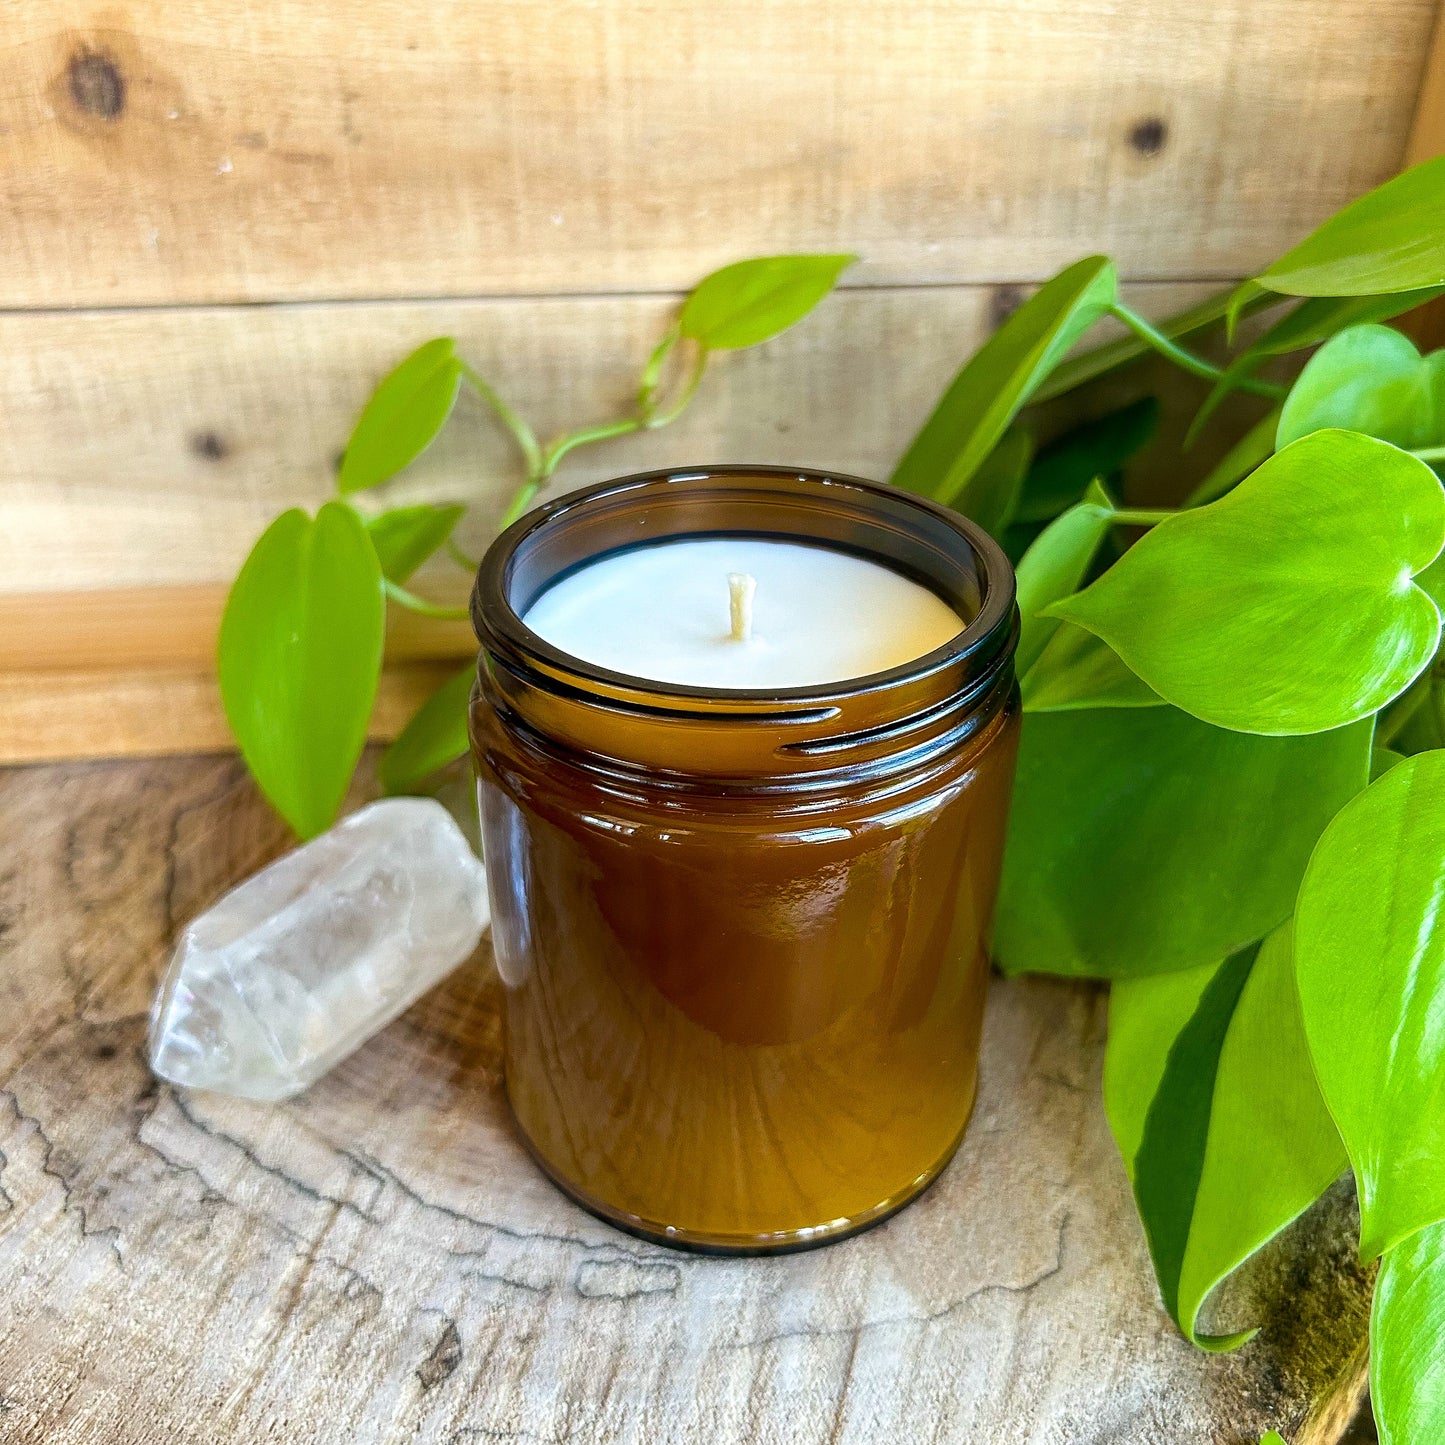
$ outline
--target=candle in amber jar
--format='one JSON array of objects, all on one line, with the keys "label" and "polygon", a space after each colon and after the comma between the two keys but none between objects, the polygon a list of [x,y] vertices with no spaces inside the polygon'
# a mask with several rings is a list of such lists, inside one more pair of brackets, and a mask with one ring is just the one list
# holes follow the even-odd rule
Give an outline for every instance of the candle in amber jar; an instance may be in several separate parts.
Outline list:
[{"label": "candle in amber jar", "polygon": [[[882,1218],[922,1190],[953,1154],[972,1108],[987,971],[984,943],[997,882],[1018,727],[1012,573],[998,548],[970,522],[911,495],[851,479],[756,467],[656,474],[602,485],[544,507],[505,532],[483,560],[472,608],[483,650],[471,713],[499,970],[505,989],[506,1090],[521,1133],[543,1169],[581,1204],[627,1229],[678,1244],[716,1250],[770,1250],[825,1242]],[[810,568],[851,579],[841,590],[818,584]]]}]

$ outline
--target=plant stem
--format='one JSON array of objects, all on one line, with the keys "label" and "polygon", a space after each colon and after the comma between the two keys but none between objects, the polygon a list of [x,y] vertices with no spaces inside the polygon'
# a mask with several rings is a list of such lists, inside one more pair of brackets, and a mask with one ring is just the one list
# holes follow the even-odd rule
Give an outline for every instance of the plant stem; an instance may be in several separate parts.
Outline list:
[{"label": "plant stem", "polygon": [[397,583],[384,579],[383,584],[384,591],[389,598],[407,609],[428,617],[444,620],[467,620],[470,614],[466,608],[451,608],[429,602],[412,593]]},{"label": "plant stem", "polygon": [[1437,741],[1445,739],[1445,684],[1432,668],[1429,679],[1428,694],[1436,729]]},{"label": "plant stem", "polygon": [[479,560],[474,559],[461,548],[452,538],[448,537],[444,545],[449,556],[464,570],[471,572],[477,571],[480,565]]},{"label": "plant stem", "polygon": [[1412,455],[1426,462],[1445,461],[1445,446],[1432,447],[1412,450]]},{"label": "plant stem", "polygon": [[[1180,345],[1144,318],[1122,303],[1116,302],[1110,308],[1110,313],[1124,324],[1149,346],[1191,374],[1206,380],[1219,380],[1224,374],[1224,369],[1211,363]],[[1246,376],[1237,381],[1238,389],[1275,399],[1283,399],[1288,393],[1288,387]]]},{"label": "plant stem", "polygon": [[1151,526],[1178,515],[1178,511],[1171,509],[1117,509],[1110,514],[1110,521],[1126,525]]},{"label": "plant stem", "polygon": [[529,478],[513,495],[498,525],[498,533],[504,531],[523,515],[542,484],[540,480]]},{"label": "plant stem", "polygon": [[539,483],[550,479],[565,456],[577,447],[614,438],[641,430],[645,423],[641,416],[631,416],[612,422],[582,428],[562,436],[552,443],[543,454]]},{"label": "plant stem", "polygon": [[536,468],[529,471],[529,476],[512,498],[499,524],[499,531],[504,530],[523,515],[538,492],[553,476],[559,463],[570,451],[579,446],[638,431],[645,425],[641,417],[629,417],[618,421],[580,429],[559,438],[540,454]]},{"label": "plant stem", "polygon": [[698,348],[686,382],[672,405],[662,412],[653,412],[651,408],[658,372],[677,339],[671,331],[654,351],[646,367],[638,399],[638,411],[631,416],[566,433],[539,452],[535,465],[529,465],[529,477],[512,498],[500,523],[502,531],[523,515],[538,492],[554,475],[561,461],[577,447],[667,425],[676,420],[690,403],[705,372],[709,352],[703,347]]},{"label": "plant stem", "polygon": [[648,417],[644,424],[649,429],[656,429],[674,422],[690,403],[704,375],[710,353],[706,347],[698,346],[688,377],[681,391],[671,407],[662,412]]},{"label": "plant stem", "polygon": [[519,414],[515,412],[469,363],[459,358],[462,376],[479,396],[488,404],[498,418],[512,434],[523,454],[529,473],[534,472],[541,463],[542,452],[533,429]]},{"label": "plant stem", "polygon": [[652,417],[654,399],[662,370],[680,337],[680,327],[676,322],[654,349],[644,369],[640,382],[637,400],[637,410],[646,418]]},{"label": "plant stem", "polygon": [[[1051,399],[1136,359],[1146,349],[1132,333],[1062,362],[1030,398],[1034,404]],[[1171,338],[1190,335],[1216,324],[1224,319],[1235,288],[1230,288],[1161,323],[1158,329]],[[1241,314],[1246,315],[1296,299],[1270,293],[1262,293],[1243,303]]]}]

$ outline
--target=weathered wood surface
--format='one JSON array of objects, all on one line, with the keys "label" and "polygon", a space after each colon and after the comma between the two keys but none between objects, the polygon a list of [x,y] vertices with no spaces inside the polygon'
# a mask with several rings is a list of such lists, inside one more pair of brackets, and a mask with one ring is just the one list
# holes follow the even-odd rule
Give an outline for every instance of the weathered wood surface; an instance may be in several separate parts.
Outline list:
[{"label": "weathered wood surface", "polygon": [[1149,5],[1080,0],[739,0],[573,0],[569,3],[361,0],[222,5],[212,0],[131,0],[122,7],[11,0],[0,45],[0,307],[671,289],[740,254],[853,246],[867,259],[858,279],[874,283],[1039,279],[1082,250],[1108,250],[1132,279],[1237,276],[1261,265],[1331,211],[1397,168],[1405,146],[1436,0],[1153,0]]},{"label": "weathered wood surface", "polygon": [[230,759],[37,767],[0,775],[0,1341],[0,1438],[18,1445],[256,1442],[624,1442],[777,1445],[904,1440],[1043,1445],[1250,1445],[1268,1425],[1310,1445],[1337,1441],[1362,1379],[1367,1284],[1351,1265],[1346,1195],[1307,1222],[1219,1321],[1268,1316],[1265,1334],[1232,1357],[1198,1355],[1166,1324],[1098,1098],[1103,997],[1089,989],[1044,982],[996,986],[989,1008],[980,1106],[961,1153],[932,1192],[883,1228],[816,1253],[771,1260],[698,1260],[615,1234],[568,1203],[531,1167],[509,1129],[499,1082],[498,983],[480,956],[297,1102],[269,1108],[159,1086],[143,1065],[146,1009],[176,926],[279,849],[283,837]]}]

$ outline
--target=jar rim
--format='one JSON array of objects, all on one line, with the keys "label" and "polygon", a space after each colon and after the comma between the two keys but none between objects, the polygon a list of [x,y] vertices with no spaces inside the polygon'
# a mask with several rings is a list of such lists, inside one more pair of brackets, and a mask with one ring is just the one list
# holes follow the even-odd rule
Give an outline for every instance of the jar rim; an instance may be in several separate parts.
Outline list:
[{"label": "jar rim", "polygon": [[[727,705],[741,713],[776,709],[832,712],[850,700],[924,680],[961,667],[979,682],[1010,661],[1017,639],[1015,574],[1000,546],[976,523],[930,499],[845,473],[768,465],[731,463],[656,469],[582,487],[539,506],[506,529],[492,542],[481,562],[471,598],[471,622],[482,647],[499,660],[529,671],[539,667],[553,681],[581,693],[601,692],[611,701],[652,712],[693,712],[689,704]],[[591,663],[554,646],[527,626],[511,595],[517,560],[539,537],[611,501],[688,484],[712,484],[725,490],[742,489],[749,479],[815,486],[817,502],[870,499],[895,511],[912,511],[955,534],[971,551],[981,593],[977,610],[960,632],[938,647],[894,667],[858,677],[791,688],[725,688],[673,683],[625,674]],[[902,570],[897,563],[861,548],[850,548],[803,533],[768,533],[722,527],[688,529],[647,537],[585,557],[549,576],[527,601],[526,606],[568,572],[612,552],[688,536],[760,535],[781,536],[869,556]],[[920,581],[942,596],[936,582],[920,576]]]}]

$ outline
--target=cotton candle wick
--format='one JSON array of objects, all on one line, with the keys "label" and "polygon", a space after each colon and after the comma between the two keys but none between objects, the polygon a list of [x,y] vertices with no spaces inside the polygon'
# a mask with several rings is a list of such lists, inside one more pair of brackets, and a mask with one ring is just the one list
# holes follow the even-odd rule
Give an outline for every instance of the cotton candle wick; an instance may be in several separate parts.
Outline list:
[{"label": "cotton candle wick", "polygon": [[730,637],[734,642],[747,642],[751,639],[753,622],[753,604],[757,583],[751,574],[733,572],[728,574],[728,582],[730,598]]}]

